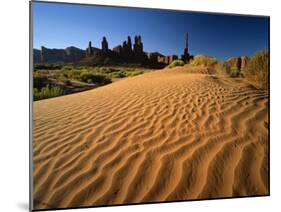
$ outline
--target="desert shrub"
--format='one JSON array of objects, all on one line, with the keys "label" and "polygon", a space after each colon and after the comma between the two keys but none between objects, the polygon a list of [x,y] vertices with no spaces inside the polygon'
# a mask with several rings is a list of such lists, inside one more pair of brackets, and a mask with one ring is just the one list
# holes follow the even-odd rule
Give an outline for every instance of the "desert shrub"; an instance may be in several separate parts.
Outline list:
[{"label": "desert shrub", "polygon": [[[85,66],[75,66],[75,69],[80,70],[85,69]],[[73,67],[73,69],[74,69],[74,68]]]},{"label": "desert shrub", "polygon": [[33,88],[33,98],[35,101],[40,99],[41,95],[40,89],[36,88]]},{"label": "desert shrub", "polygon": [[73,66],[67,65],[69,66],[66,66],[62,67],[63,72],[64,71],[68,71],[73,69]]},{"label": "desert shrub", "polygon": [[172,68],[178,66],[184,66],[184,62],[181,60],[175,60],[167,66],[170,68]]},{"label": "desert shrub", "polygon": [[229,63],[225,62],[218,62],[218,63],[214,65],[215,73],[223,75],[229,75],[229,76],[234,78],[239,77],[244,77],[244,76],[243,72],[236,67],[231,67]]},{"label": "desert shrub", "polygon": [[34,72],[33,77],[33,87],[36,88],[40,88],[44,86],[47,80],[47,77],[44,75],[40,73],[36,72]]},{"label": "desert shrub", "polygon": [[230,75],[231,69],[229,65],[227,63],[223,62],[219,62],[214,65],[215,73],[222,75]]},{"label": "desert shrub", "polygon": [[218,62],[216,58],[214,57],[210,57],[203,55],[196,55],[190,63],[193,65],[199,65],[212,66],[216,64]]},{"label": "desert shrub", "polygon": [[120,67],[121,68],[110,68],[105,72],[103,71],[102,73],[110,77],[117,78],[121,78],[133,76],[136,76],[144,73],[144,71],[143,70],[139,70],[132,68],[126,68],[128,67],[124,68]]},{"label": "desert shrub", "polygon": [[35,64],[34,66],[34,70],[52,70],[61,69],[62,67],[61,65],[53,64]]},{"label": "desert shrub", "polygon": [[80,79],[80,75],[82,71],[83,70],[74,69],[72,69],[68,71],[64,71],[64,72],[67,76],[67,78],[72,79],[80,80],[78,79]]},{"label": "desert shrub", "polygon": [[106,84],[111,83],[111,79],[110,79],[104,75],[88,72],[81,72],[80,75],[80,80],[83,82],[91,83]]},{"label": "desert shrub", "polygon": [[63,90],[59,87],[57,86],[51,87],[48,85],[46,86],[41,89],[41,94],[42,92],[43,97],[47,97],[47,98],[59,96],[63,94]]},{"label": "desert shrub", "polygon": [[130,76],[135,76],[145,73],[142,71],[132,71],[134,72],[130,72],[129,75]]},{"label": "desert shrub", "polygon": [[121,69],[113,68],[101,68],[102,73],[108,73],[106,74],[110,73],[119,72],[120,70]]},{"label": "desert shrub", "polygon": [[127,74],[125,72],[119,71],[120,72],[115,72],[111,74],[111,77],[116,78],[122,78],[127,77]]},{"label": "desert shrub", "polygon": [[251,57],[248,63],[243,71],[244,72],[244,76],[255,84],[256,84],[258,88],[268,88],[268,84],[269,66],[269,53],[266,51],[260,51]]},{"label": "desert shrub", "polygon": [[63,81],[64,80],[68,78],[69,78],[68,73],[64,72],[60,73],[59,72],[57,76],[59,76],[57,78]]},{"label": "desert shrub", "polygon": [[56,86],[52,87],[49,85],[45,85],[47,86],[40,88],[42,89],[34,88],[33,91],[33,96],[35,101],[38,100],[54,97],[60,96],[63,94],[63,90],[60,87]]},{"label": "desert shrub", "polygon": [[71,81],[68,79],[63,79],[62,81],[65,85],[70,86],[72,85]]}]

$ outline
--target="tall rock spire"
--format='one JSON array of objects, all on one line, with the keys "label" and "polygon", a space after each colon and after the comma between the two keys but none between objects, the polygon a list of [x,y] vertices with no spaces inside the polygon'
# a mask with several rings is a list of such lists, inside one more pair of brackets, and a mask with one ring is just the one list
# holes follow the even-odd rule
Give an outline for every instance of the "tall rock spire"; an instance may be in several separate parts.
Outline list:
[{"label": "tall rock spire", "polygon": [[181,59],[185,62],[188,62],[190,59],[189,51],[188,47],[189,49],[188,42],[188,32],[186,32],[185,43],[184,53],[181,58],[183,58]]},{"label": "tall rock spire", "polygon": [[107,37],[103,37],[102,42],[102,50],[103,52],[107,52],[108,50],[108,44],[106,38]]},{"label": "tall rock spire", "polygon": [[92,55],[93,52],[92,49],[91,41],[89,41],[88,48],[86,50],[86,56],[88,56]]},{"label": "tall rock spire", "polygon": [[186,32],[186,48],[185,46],[186,49],[187,54],[188,52],[188,32]]},{"label": "tall rock spire", "polygon": [[128,45],[129,51],[132,51],[132,46],[131,37],[129,35],[127,39],[127,43]]},{"label": "tall rock spire", "polygon": [[140,36],[135,36],[135,40],[134,49],[135,54],[139,55],[143,54],[143,45],[141,41],[141,36],[139,35]]}]

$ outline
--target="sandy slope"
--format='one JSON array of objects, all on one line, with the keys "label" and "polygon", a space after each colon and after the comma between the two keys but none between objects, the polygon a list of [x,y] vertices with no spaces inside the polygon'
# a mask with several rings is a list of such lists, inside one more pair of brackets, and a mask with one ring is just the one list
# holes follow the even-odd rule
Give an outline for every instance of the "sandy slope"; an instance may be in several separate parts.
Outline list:
[{"label": "sandy slope", "polygon": [[201,74],[188,73],[183,67],[174,69],[158,71],[127,79],[86,92],[40,101],[34,103],[34,136],[34,203],[36,209],[67,207],[163,201],[268,194],[268,92],[257,90],[240,80]]}]

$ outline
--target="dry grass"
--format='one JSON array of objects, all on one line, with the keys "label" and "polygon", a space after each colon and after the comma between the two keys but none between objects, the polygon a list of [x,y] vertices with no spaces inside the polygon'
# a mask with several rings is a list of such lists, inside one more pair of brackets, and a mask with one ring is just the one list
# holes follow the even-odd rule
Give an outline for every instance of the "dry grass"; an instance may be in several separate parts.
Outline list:
[{"label": "dry grass", "polygon": [[203,55],[196,55],[193,60],[192,59],[190,63],[193,65],[203,65],[208,67],[213,66],[218,63],[217,59],[214,57],[210,57]]},{"label": "dry grass", "polygon": [[256,86],[256,87],[266,89],[268,88],[269,65],[269,53],[266,51],[260,51],[251,57],[251,58],[244,71],[244,75],[249,81],[253,82]]},{"label": "dry grass", "polygon": [[178,66],[184,66],[184,62],[181,60],[174,60],[170,65],[169,63],[168,68],[172,68]]}]

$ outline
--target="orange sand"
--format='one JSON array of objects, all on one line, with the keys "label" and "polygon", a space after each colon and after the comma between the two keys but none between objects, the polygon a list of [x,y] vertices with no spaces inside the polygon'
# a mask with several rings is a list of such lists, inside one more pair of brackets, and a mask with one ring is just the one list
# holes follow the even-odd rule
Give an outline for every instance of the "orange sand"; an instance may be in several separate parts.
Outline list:
[{"label": "orange sand", "polygon": [[180,68],[166,69],[122,80],[106,86],[84,92],[51,99],[33,102],[33,122],[34,184],[34,209],[73,207],[164,201],[198,199],[268,194],[268,91],[257,90],[242,80],[204,74],[188,73],[188,68]]}]

